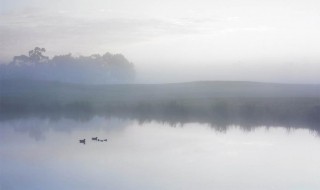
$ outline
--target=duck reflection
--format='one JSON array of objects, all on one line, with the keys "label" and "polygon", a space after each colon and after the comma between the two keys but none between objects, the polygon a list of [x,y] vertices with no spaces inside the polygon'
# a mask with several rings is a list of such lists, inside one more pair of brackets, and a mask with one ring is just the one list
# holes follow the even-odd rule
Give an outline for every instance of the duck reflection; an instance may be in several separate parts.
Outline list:
[{"label": "duck reflection", "polygon": [[97,139],[97,141],[102,142],[107,142],[107,139]]}]

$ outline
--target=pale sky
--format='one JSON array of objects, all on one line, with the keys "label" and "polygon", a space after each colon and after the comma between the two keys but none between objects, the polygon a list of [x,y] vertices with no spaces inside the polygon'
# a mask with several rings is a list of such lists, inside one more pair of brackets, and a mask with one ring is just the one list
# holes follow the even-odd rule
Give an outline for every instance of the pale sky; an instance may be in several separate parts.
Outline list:
[{"label": "pale sky", "polygon": [[320,1],[316,0],[185,0],[52,0],[0,0],[0,60],[8,61],[15,55],[25,54],[36,46],[45,47],[49,56],[60,54],[87,55],[107,52],[124,54],[129,60],[135,64],[137,72],[137,82],[176,82],[200,80],[241,80],[294,83],[320,83]]}]

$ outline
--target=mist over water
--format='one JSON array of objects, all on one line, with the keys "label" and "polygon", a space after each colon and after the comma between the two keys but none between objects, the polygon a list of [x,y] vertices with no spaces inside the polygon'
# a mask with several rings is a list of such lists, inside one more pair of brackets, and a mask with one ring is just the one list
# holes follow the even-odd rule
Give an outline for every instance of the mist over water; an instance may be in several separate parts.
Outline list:
[{"label": "mist over water", "polygon": [[176,0],[54,0],[0,0],[0,190],[85,190],[89,189],[134,190],[214,190],[320,190],[320,184],[320,63],[319,48],[320,40],[320,2],[316,0],[226,0],[220,1],[200,0],[196,1]]},{"label": "mist over water", "polygon": [[[6,189],[93,189],[99,188],[116,189],[192,189],[197,188],[204,189],[234,189],[235,185],[239,189],[290,189],[299,187],[314,190],[319,188],[320,184],[317,179],[319,175],[319,136],[306,129],[288,130],[284,127],[258,127],[250,131],[244,131],[237,126],[230,126],[226,132],[218,131],[205,124],[191,123],[171,127],[167,124],[152,122],[141,124],[133,120],[124,120],[115,118],[95,117],[87,121],[67,119],[61,119],[53,121],[46,118],[37,118],[19,119],[0,123],[1,139],[0,160],[1,174],[1,188]],[[90,137],[97,137],[102,138],[108,138],[107,142],[92,141]],[[83,138],[87,140],[85,145],[80,144],[78,140]]]}]

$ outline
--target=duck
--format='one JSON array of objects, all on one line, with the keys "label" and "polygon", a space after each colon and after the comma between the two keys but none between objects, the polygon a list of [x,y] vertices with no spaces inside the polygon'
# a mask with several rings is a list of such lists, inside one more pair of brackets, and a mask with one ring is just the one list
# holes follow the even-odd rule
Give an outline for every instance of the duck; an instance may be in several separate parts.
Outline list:
[{"label": "duck", "polygon": [[81,143],[85,144],[85,139],[81,140],[79,140],[79,143]]}]

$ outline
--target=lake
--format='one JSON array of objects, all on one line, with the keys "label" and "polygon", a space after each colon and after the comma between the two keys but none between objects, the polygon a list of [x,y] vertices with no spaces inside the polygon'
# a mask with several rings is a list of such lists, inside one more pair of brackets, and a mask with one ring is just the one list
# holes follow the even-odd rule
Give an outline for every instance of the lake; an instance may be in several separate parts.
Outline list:
[{"label": "lake", "polygon": [[[0,190],[14,190],[18,189],[31,190],[83,189],[160,190],[193,189],[210,190],[214,189],[225,190],[237,189],[250,190],[268,190],[273,189],[290,190],[301,189],[316,190],[320,189],[320,139],[318,133],[303,126],[292,128],[285,126],[258,126],[247,128],[242,126],[232,125],[223,128],[204,123],[192,122],[182,124],[152,121],[144,122],[132,119],[123,119],[112,117],[95,116],[86,120],[67,118],[27,117],[0,121]],[[109,140],[103,142],[91,140],[92,136]],[[87,139],[85,144],[79,143],[79,139]]]}]

